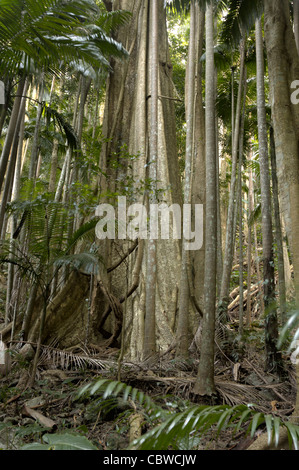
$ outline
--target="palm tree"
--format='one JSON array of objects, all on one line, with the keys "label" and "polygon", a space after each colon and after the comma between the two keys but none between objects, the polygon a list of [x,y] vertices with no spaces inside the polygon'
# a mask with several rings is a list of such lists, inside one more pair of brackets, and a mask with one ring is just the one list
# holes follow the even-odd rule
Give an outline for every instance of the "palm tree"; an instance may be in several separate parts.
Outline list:
[{"label": "palm tree", "polygon": [[205,259],[204,300],[204,311],[200,357],[197,379],[194,389],[195,393],[203,395],[211,395],[215,393],[214,374],[214,355],[215,321],[216,294],[217,274],[217,178],[216,155],[215,104],[215,84],[214,79],[215,75],[214,54],[214,3],[213,1],[207,6],[206,13],[206,204]]},{"label": "palm tree", "polygon": [[[123,46],[108,36],[107,29],[111,27],[111,20],[108,13],[103,21],[97,6],[93,0],[73,0],[66,2],[59,0],[46,0],[39,2],[32,0],[9,2],[5,0],[0,0],[0,77],[12,79],[18,83],[14,105],[0,161],[0,191],[2,187],[12,143],[15,135],[15,130],[26,76],[31,73],[38,75],[47,72],[61,74],[62,58],[67,63],[83,63],[91,65],[95,68],[109,67],[108,57],[111,55],[123,58],[126,52]],[[115,24],[122,24],[128,17],[124,14],[111,15],[114,19]],[[33,165],[35,160],[34,156],[35,146],[33,152]]]},{"label": "palm tree", "polygon": [[261,20],[256,20],[256,49],[257,71],[257,103],[258,125],[259,156],[260,166],[261,201],[262,219],[263,249],[264,281],[264,305],[266,313],[265,327],[266,359],[266,366],[268,370],[277,371],[279,359],[276,344],[278,337],[278,329],[275,302],[274,269],[273,239],[272,224],[272,210],[270,186],[268,143],[267,125],[265,99],[264,72],[264,57],[263,42]]},{"label": "palm tree", "polygon": [[1,59],[0,64],[0,77],[15,76],[21,68],[27,72],[31,70],[33,64],[35,68],[44,69],[60,72],[59,66],[62,57],[69,62],[83,62],[92,64],[96,67],[104,66],[109,67],[108,55],[121,56],[124,52],[124,48],[107,34],[111,27],[124,22],[129,17],[124,14],[115,13],[105,14],[101,13],[94,0],[73,0],[66,2],[59,0],[44,0],[38,3],[33,0],[15,0],[11,2],[0,0],[0,23],[1,27],[0,42]]},{"label": "palm tree", "polygon": [[232,166],[231,183],[229,197],[225,246],[223,264],[223,268],[218,306],[219,312],[223,312],[226,313],[227,304],[229,292],[231,271],[233,259],[233,254],[234,246],[232,242],[235,231],[234,219],[236,214],[236,192],[237,174],[238,152],[240,132],[240,123],[242,107],[242,99],[244,92],[245,55],[245,40],[243,37],[240,44],[240,72],[238,93],[236,110],[235,115],[235,121],[233,125]]},{"label": "palm tree", "polygon": [[[188,64],[186,76],[187,80],[186,86],[187,90],[186,117],[186,125],[187,129],[186,144],[185,169],[184,194],[184,204],[190,204],[191,198],[191,184],[192,180],[191,176],[194,144],[194,110],[195,88],[196,43],[195,45],[196,33],[195,2],[192,0],[190,8],[190,33],[188,57]],[[180,283],[180,298],[177,331],[177,340],[176,357],[187,357],[189,344],[188,340],[189,312],[189,299],[190,293],[188,275],[188,253],[183,242],[182,247],[181,278]]]}]

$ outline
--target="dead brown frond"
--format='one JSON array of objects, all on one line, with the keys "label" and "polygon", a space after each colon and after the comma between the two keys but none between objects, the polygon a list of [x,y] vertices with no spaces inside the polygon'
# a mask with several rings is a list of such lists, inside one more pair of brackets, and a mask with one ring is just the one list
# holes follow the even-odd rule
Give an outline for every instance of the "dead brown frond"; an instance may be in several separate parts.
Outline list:
[{"label": "dead brown frond", "polygon": [[39,365],[53,366],[64,370],[71,369],[83,369],[89,367],[102,370],[109,368],[110,362],[105,360],[99,359],[96,355],[90,354],[84,351],[81,353],[77,353],[61,350],[51,346],[42,345],[41,350],[41,354],[39,360]]}]

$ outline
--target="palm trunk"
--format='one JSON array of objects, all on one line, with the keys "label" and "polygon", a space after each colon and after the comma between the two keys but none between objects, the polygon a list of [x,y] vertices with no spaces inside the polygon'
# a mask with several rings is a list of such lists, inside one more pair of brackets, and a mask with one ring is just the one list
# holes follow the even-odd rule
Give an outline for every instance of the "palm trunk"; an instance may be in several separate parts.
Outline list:
[{"label": "palm trunk", "polygon": [[234,231],[236,188],[236,177],[237,165],[238,149],[240,129],[240,121],[241,115],[242,99],[244,84],[245,45],[245,41],[242,40],[241,46],[239,87],[234,129],[233,133],[234,139],[232,151],[232,164],[231,183],[229,197],[228,214],[227,218],[226,233],[225,248],[223,264],[223,272],[218,306],[219,312],[223,312],[226,313],[229,295],[230,279],[233,260],[234,249],[234,245],[233,241],[235,236]]},{"label": "palm trunk", "polygon": [[282,325],[287,321],[286,310],[286,293],[285,274],[284,263],[283,248],[282,231],[280,215],[280,209],[279,204],[278,191],[277,170],[276,166],[275,143],[274,138],[273,129],[271,126],[270,131],[270,149],[271,159],[273,199],[275,226],[276,252],[277,250],[278,278],[279,296],[280,318]]},{"label": "palm trunk", "polygon": [[239,148],[239,157],[238,180],[238,189],[239,195],[238,197],[239,203],[238,202],[239,213],[239,274],[240,295],[239,316],[239,333],[242,338],[243,334],[244,324],[243,315],[244,317],[243,300],[243,293],[244,289],[243,282],[243,198],[242,175],[243,154],[244,150],[244,131],[245,123],[246,101],[246,97],[247,83],[246,85],[247,72],[245,72],[244,77],[244,87],[243,108],[240,127]]},{"label": "palm trunk", "polygon": [[280,359],[280,355],[277,350],[276,344],[278,337],[278,332],[277,315],[275,301],[274,266],[273,244],[272,221],[271,200],[270,183],[267,126],[265,102],[264,71],[264,54],[262,32],[261,20],[256,20],[256,50],[257,72],[257,103],[258,125],[259,152],[260,170],[261,194],[262,225],[263,245],[264,285],[264,300],[266,316],[265,323],[266,363],[267,370],[272,371],[277,371],[279,366]]},{"label": "palm trunk", "polygon": [[44,74],[43,72],[40,79],[39,88],[39,92],[38,97],[39,101],[37,109],[37,114],[33,140],[31,152],[30,164],[29,171],[29,179],[35,181],[37,170],[38,159],[39,147],[39,137],[41,121],[43,106],[42,99],[43,101],[44,87]]},{"label": "palm trunk", "polygon": [[[11,154],[6,175],[4,190],[2,196],[1,204],[0,209],[0,230],[1,240],[4,236],[3,231],[5,216],[6,206],[8,202],[10,202],[13,187],[13,183],[17,158],[18,154],[18,150],[19,146],[21,147],[23,143],[20,139],[20,132],[24,118],[26,102],[26,98],[22,98],[21,104],[19,110],[19,114],[17,118],[14,137],[12,144],[11,150]],[[26,82],[24,86],[23,91],[26,93],[28,86],[28,82]]]},{"label": "palm trunk", "polygon": [[[203,233],[205,229],[205,188],[206,184],[205,163],[205,113],[203,103],[203,70],[202,63],[200,59],[203,52],[203,45],[205,30],[205,13],[203,8],[195,1],[196,39],[196,61],[195,84],[194,113],[194,138],[193,142],[194,148],[194,157],[192,176],[192,192],[191,196],[192,204],[201,204],[203,207]],[[191,263],[194,274],[192,286],[192,280],[190,284],[192,290],[191,294],[194,298],[200,309],[203,310],[204,294],[204,273],[205,257],[204,240],[202,249],[190,252]]]},{"label": "palm trunk", "polygon": [[247,289],[248,293],[247,298],[246,323],[246,326],[249,327],[251,326],[251,288],[252,266],[252,229],[250,223],[250,217],[253,211],[253,188],[252,171],[250,167],[249,172],[249,176],[248,199],[248,217],[247,219],[248,223],[247,256]]},{"label": "palm trunk", "polygon": [[214,82],[215,76],[214,53],[214,16],[213,18],[214,5],[213,0],[207,7],[206,14],[206,215],[205,270],[204,290],[205,296],[201,346],[200,353],[200,360],[194,392],[198,394],[211,396],[215,393],[214,372],[214,350],[215,328],[216,291],[217,279],[217,206],[216,153],[215,110],[215,86]]},{"label": "palm trunk", "polygon": [[[187,73],[187,88],[186,121],[187,125],[186,142],[185,171],[184,194],[184,204],[190,204],[191,200],[191,175],[193,155],[194,118],[195,78],[196,49],[195,40],[195,7],[194,0],[191,1],[190,21],[190,28],[189,51]],[[176,357],[188,357],[188,322],[189,300],[188,264],[189,254],[183,242],[182,247],[181,278],[180,285],[180,296],[177,331],[177,340]]]},{"label": "palm trunk", "polygon": [[14,137],[15,135],[15,131],[20,110],[25,83],[25,78],[20,80],[17,90],[11,115],[7,132],[4,145],[2,151],[0,163],[0,191],[1,193],[3,183],[5,176],[8,162]]},{"label": "palm trunk", "polygon": [[[23,112],[23,107],[25,104],[25,99],[20,110],[20,114],[23,115],[20,129],[20,133],[18,151],[17,159],[14,178],[13,184],[12,195],[12,200],[18,200],[20,191],[21,167],[22,160],[23,146],[23,141],[25,125],[25,112]],[[18,285],[20,277],[19,272],[15,280],[15,269],[13,264],[9,263],[8,268],[6,300],[5,325],[7,325],[13,313],[11,312],[16,311],[17,305],[16,306],[17,300],[16,298],[15,305],[12,305],[11,300],[12,293],[14,284]],[[11,218],[11,233],[10,237],[11,249],[13,255],[13,235],[17,227],[16,221],[16,217],[14,214]]]}]

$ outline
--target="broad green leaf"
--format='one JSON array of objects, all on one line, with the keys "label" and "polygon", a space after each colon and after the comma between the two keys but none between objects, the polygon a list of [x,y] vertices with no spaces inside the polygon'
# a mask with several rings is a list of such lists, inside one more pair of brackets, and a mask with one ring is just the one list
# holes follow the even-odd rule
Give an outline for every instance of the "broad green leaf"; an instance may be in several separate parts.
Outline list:
[{"label": "broad green leaf", "polygon": [[55,450],[99,450],[84,436],[75,435],[69,434],[46,434],[43,438],[44,441],[48,443],[50,447],[51,447]]}]

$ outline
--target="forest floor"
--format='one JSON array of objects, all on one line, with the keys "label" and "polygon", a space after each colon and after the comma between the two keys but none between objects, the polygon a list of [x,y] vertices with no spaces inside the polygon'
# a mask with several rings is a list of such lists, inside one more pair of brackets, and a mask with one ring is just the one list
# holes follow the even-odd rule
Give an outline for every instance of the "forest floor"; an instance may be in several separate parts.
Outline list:
[{"label": "forest floor", "polygon": [[[56,351],[55,357],[46,347],[39,364],[37,378],[33,387],[19,388],[20,378],[27,374],[28,366],[17,357],[13,358],[13,368],[7,376],[0,378],[0,448],[9,450],[20,449],[26,444],[42,441],[42,436],[49,433],[68,433],[85,436],[100,450],[121,450],[129,447],[130,435],[130,415],[132,411],[142,413],[142,433],[151,428],[151,418],[141,405],[131,402],[125,403],[117,402],[117,406],[110,408],[108,402],[95,396],[78,400],[78,392],[83,386],[101,378],[117,381],[118,375],[117,350],[89,352],[75,351],[70,354],[67,361],[64,353]],[[249,341],[246,352],[240,360],[233,362],[219,350],[216,357],[216,373],[215,380],[218,396],[213,403],[204,402],[192,392],[197,370],[198,360],[194,359],[186,363],[179,363],[169,354],[149,364],[123,363],[121,371],[121,381],[143,392],[165,409],[179,411],[193,404],[203,403],[208,405],[229,404],[227,405],[254,404],[256,410],[265,413],[271,413],[283,419],[291,415],[294,408],[295,396],[295,381],[293,368],[286,359],[287,374],[285,380],[278,380],[275,375],[265,373],[263,365],[263,353],[256,350]],[[260,428],[252,439],[246,432],[247,426],[242,426],[236,435],[228,429],[218,436],[216,431],[209,431],[204,437],[193,443],[192,449],[227,450],[245,450],[264,429]]]},{"label": "forest floor", "polygon": [[[295,369],[291,362],[288,354],[282,356],[286,374],[283,379],[264,371],[265,362],[263,321],[256,311],[251,327],[245,330],[245,340],[241,349],[236,341],[236,346],[227,352],[221,342],[216,342],[215,371],[215,381],[217,396],[208,402],[193,393],[198,367],[198,355],[193,352],[189,361],[177,361],[172,350],[148,363],[123,362],[120,369],[118,362],[119,349],[81,348],[66,352],[49,346],[43,347],[38,366],[37,375],[34,385],[30,387],[24,385],[29,377],[31,363],[15,352],[11,355],[12,367],[8,374],[0,378],[0,449],[19,450],[25,445],[44,441],[42,437],[48,434],[65,433],[84,436],[99,450],[118,450],[127,449],[130,443],[132,424],[129,417],[134,413],[142,416],[139,432],[145,433],[158,423],[153,421],[150,412],[133,400],[110,402],[99,395],[78,397],[78,392],[86,385],[100,379],[117,380],[144,393],[165,410],[175,413],[185,410],[194,404],[215,405],[253,405],[255,410],[264,413],[270,413],[282,420],[287,420],[294,410],[296,391]],[[248,427],[244,423],[235,434],[230,427],[218,435],[215,428],[191,442],[181,444],[181,449],[244,450],[248,448],[260,433],[265,432],[265,426],[259,426],[253,438],[247,433]],[[0,331],[3,320],[1,313],[5,304],[4,291],[0,286]],[[230,328],[238,338],[237,314],[231,316]]]}]

